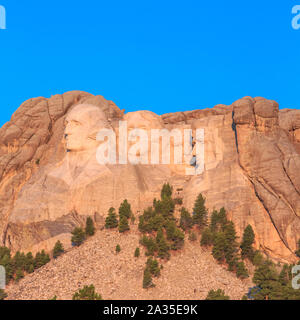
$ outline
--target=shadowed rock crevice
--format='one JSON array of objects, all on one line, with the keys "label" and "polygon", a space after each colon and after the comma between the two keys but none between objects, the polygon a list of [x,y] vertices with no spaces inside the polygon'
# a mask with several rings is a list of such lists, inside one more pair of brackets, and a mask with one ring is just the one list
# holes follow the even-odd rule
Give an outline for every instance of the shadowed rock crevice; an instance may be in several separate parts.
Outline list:
[{"label": "shadowed rock crevice", "polygon": [[[289,248],[288,244],[285,239],[281,232],[277,227],[268,208],[265,204],[263,199],[261,198],[259,194],[255,188],[255,184],[256,183],[252,182],[255,192],[255,194],[257,198],[263,206],[267,214],[268,214],[271,221],[281,240],[288,250],[293,254],[293,251]],[[260,183],[261,186],[264,187],[267,192],[269,192],[262,183],[261,183],[257,181],[255,182]]]},{"label": "shadowed rock crevice", "polygon": [[236,145],[237,153],[239,153],[238,144],[238,140],[237,136],[236,125],[234,119],[234,111],[232,111],[232,128],[235,134],[235,141]]}]

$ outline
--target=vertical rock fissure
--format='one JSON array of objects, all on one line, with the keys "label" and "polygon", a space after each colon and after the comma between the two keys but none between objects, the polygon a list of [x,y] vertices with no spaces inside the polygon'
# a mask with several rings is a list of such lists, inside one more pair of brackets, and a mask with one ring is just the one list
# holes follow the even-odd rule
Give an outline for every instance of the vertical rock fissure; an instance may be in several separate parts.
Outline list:
[{"label": "vertical rock fissure", "polygon": [[[284,162],[285,159],[284,154],[280,148],[278,144],[276,144],[277,149],[278,149],[281,154],[282,158],[281,164],[282,164],[283,171],[284,171],[291,184],[295,190],[298,195],[300,196],[300,192],[299,191],[292,180],[288,173],[286,168]],[[289,162],[290,158],[288,161]]]},{"label": "vertical rock fissure", "polygon": [[235,135],[235,142],[237,150],[237,153],[239,153],[238,140],[236,126],[236,124],[234,120],[234,111],[232,111],[232,130],[234,131]]},{"label": "vertical rock fissure", "polygon": [[[289,251],[293,254],[295,253],[289,248],[289,247],[285,240],[280,233],[280,232],[275,223],[269,210],[265,204],[263,200],[259,195],[256,189],[255,183],[254,183],[252,179],[248,174],[241,164],[240,162],[239,155],[238,158],[238,163],[240,167],[244,174],[252,185],[254,193],[256,197],[262,205],[269,217],[271,222],[275,229],[279,237],[282,241],[282,242]],[[236,128],[235,126],[235,132],[237,137],[237,135]],[[262,184],[261,185],[265,188]],[[258,183],[260,182],[258,181],[257,181]]]},{"label": "vertical rock fissure", "polygon": [[250,182],[251,182],[252,186],[253,186],[255,195],[262,205],[267,213],[278,235],[285,246],[293,255],[294,253],[289,247],[285,240],[282,236],[273,219],[271,214],[269,210],[265,204],[263,200],[259,195],[256,189],[255,184],[250,177],[248,177]]}]

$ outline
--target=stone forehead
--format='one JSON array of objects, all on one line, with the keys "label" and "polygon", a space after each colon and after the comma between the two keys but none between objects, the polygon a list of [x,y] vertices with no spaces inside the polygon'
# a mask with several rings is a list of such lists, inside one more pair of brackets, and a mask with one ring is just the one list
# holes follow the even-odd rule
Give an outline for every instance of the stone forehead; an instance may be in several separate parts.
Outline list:
[{"label": "stone forehead", "polygon": [[137,111],[135,112],[130,112],[125,115],[124,118],[128,123],[128,127],[132,125],[136,127],[147,125],[145,126],[150,127],[152,126],[155,127],[160,126],[158,127],[163,127],[163,122],[159,115],[156,114],[150,111]]},{"label": "stone forehead", "polygon": [[88,121],[90,123],[94,123],[100,120],[107,120],[107,118],[104,112],[96,106],[87,104],[82,104],[75,106],[68,114],[65,120],[76,120],[80,122],[84,122]]}]

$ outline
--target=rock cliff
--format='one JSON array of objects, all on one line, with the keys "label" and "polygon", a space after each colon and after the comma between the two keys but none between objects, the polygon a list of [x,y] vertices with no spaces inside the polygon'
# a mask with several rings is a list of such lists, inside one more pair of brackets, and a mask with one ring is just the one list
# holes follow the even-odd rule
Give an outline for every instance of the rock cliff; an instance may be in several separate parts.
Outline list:
[{"label": "rock cliff", "polygon": [[[102,225],[108,209],[112,206],[117,208],[124,199],[128,199],[137,215],[158,196],[163,183],[168,181],[173,185],[175,196],[183,198],[184,205],[191,210],[197,195],[201,192],[206,198],[209,209],[226,207],[230,218],[235,222],[239,236],[247,224],[251,224],[256,235],[256,246],[274,259],[291,262],[295,260],[296,243],[300,235],[300,110],[280,110],[276,102],[262,98],[245,97],[228,106],[220,104],[210,109],[173,113],[160,116],[148,111],[142,111],[124,114],[113,102],[105,100],[102,96],[94,96],[85,92],[73,91],[47,99],[42,97],[31,99],[23,103],[8,122],[0,130],[0,233],[2,244],[14,250],[29,250],[50,249],[59,238],[66,246],[70,245],[70,231],[85,221],[86,216],[92,216],[98,226]],[[196,129],[204,129],[204,171],[197,175],[186,175],[185,171],[189,164],[111,164],[101,165],[96,161],[97,131],[104,128],[113,130],[116,135],[117,144],[121,138],[119,121],[127,121],[128,135],[134,128],[153,129],[191,129],[194,135]],[[150,151],[141,151],[139,156],[150,156]],[[134,143],[130,139],[128,148]],[[175,148],[171,142],[171,152]]]}]

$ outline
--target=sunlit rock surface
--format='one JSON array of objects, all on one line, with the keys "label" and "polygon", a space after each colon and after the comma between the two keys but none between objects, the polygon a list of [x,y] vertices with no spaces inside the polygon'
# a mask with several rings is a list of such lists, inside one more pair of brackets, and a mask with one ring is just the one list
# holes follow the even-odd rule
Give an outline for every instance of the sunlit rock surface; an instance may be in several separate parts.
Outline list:
[{"label": "sunlit rock surface", "polygon": [[[210,109],[173,113],[159,116],[149,111],[124,113],[113,102],[105,100],[102,96],[96,96],[83,92],[74,91],[52,97],[31,99],[22,104],[13,115],[11,120],[0,129],[0,232],[2,243],[14,250],[27,250],[50,249],[59,238],[66,246],[70,245],[70,232],[75,226],[84,223],[86,216],[92,216],[98,226],[102,226],[109,207],[117,207],[126,198],[130,202],[137,216],[159,196],[163,182],[170,182],[174,189],[174,197],[183,197],[184,206],[191,210],[196,197],[201,191],[206,198],[209,209],[225,207],[229,216],[235,223],[240,237],[247,224],[251,224],[256,234],[256,246],[273,258],[285,261],[295,261],[296,241],[300,238],[300,110],[279,109],[276,102],[260,98],[245,97],[228,106],[220,105]],[[132,148],[135,144],[133,129],[141,128],[150,133],[151,129],[185,130],[191,128],[194,136],[196,129],[204,129],[204,172],[198,175],[186,175],[189,164],[118,164],[99,164],[96,157],[98,147],[107,142],[97,139],[97,133],[102,129],[112,129],[116,138],[116,158],[119,158],[119,140],[125,138],[119,127],[120,121],[126,121],[127,128],[129,156],[135,156]],[[141,145],[148,143],[149,148],[140,150],[138,155],[151,161],[150,141],[140,141]],[[171,141],[171,156],[175,147]]]}]

